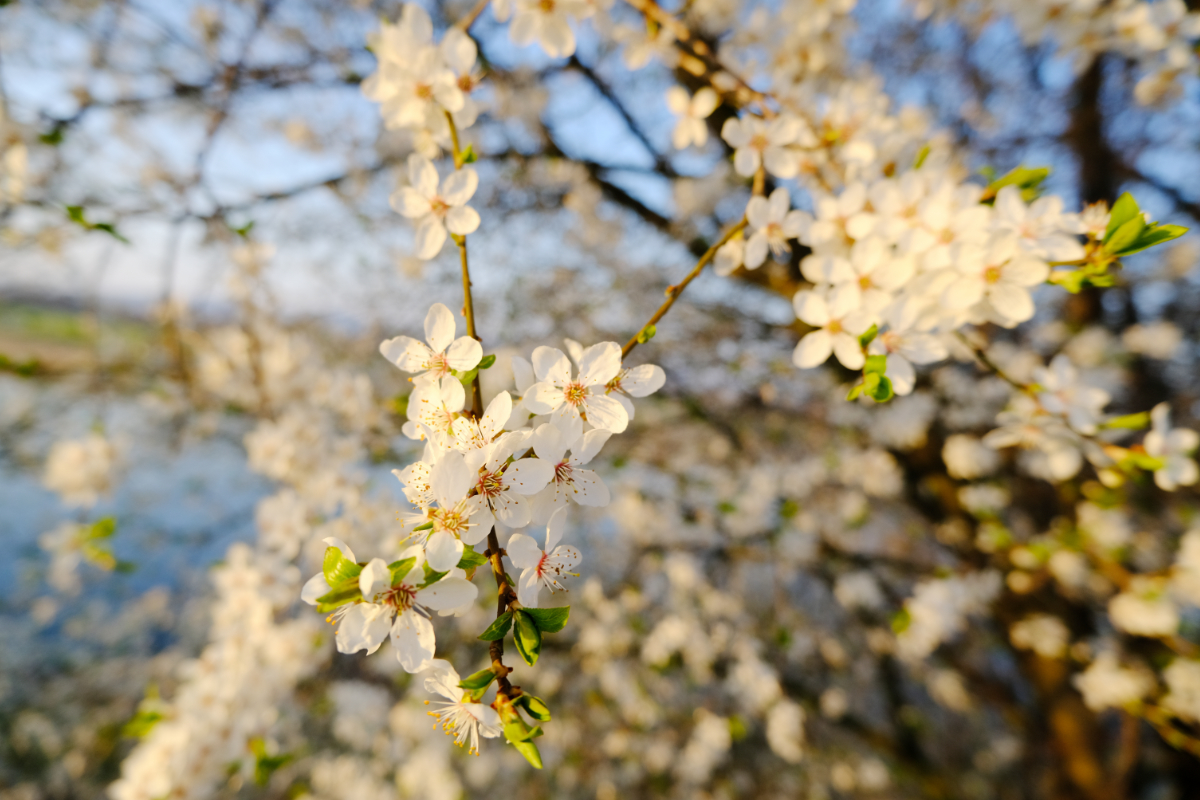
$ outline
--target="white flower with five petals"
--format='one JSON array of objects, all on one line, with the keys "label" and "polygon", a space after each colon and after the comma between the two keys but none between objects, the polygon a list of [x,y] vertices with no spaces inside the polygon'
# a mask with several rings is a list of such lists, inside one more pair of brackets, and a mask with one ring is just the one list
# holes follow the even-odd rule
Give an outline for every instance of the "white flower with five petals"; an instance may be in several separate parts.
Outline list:
[{"label": "white flower with five petals", "polygon": [[791,251],[788,242],[803,233],[808,217],[802,211],[790,210],[791,198],[786,187],[779,187],[767,198],[756,196],[751,198],[746,209],[747,222],[752,231],[745,245],[744,262],[747,269],[756,269],[765,261],[768,251],[779,257]]},{"label": "white flower with five petals", "polygon": [[552,480],[533,500],[532,519],[534,523],[545,524],[553,512],[571,502],[590,507],[600,507],[609,504],[610,496],[608,488],[594,471],[582,468],[596,456],[610,436],[608,431],[596,429],[580,435],[581,424],[575,421],[572,429],[562,429],[573,424],[569,421],[562,426],[548,422],[538,427],[530,441],[537,456],[552,466],[554,473]]},{"label": "white flower with five petals", "polygon": [[523,401],[525,406],[535,414],[554,414],[555,418],[579,420],[584,416],[593,427],[616,433],[624,432],[628,424],[629,416],[622,404],[604,393],[604,387],[619,374],[621,367],[621,349],[615,342],[603,342],[584,349],[580,354],[578,376],[572,377],[571,363],[567,356],[555,348],[544,346],[536,348],[532,355],[533,368],[539,381],[526,392]]},{"label": "white flower with five petals", "polygon": [[437,171],[432,162],[417,154],[412,154],[407,162],[411,186],[401,188],[391,198],[392,207],[403,216],[416,221],[416,257],[427,260],[434,258],[441,250],[449,232],[458,235],[466,235],[475,231],[481,222],[477,212],[466,204],[474,194],[478,185],[478,175],[469,166],[456,171],[439,183]]},{"label": "white flower with five petals", "polygon": [[539,548],[532,537],[518,533],[512,534],[505,549],[514,566],[523,570],[518,582],[518,600],[524,607],[539,608],[539,595],[543,586],[553,592],[557,590],[565,591],[559,580],[564,574],[568,574],[582,560],[579,551],[573,547],[559,544],[566,526],[567,507],[563,506],[554,512],[547,523],[546,542],[545,549]]},{"label": "white flower with five petals", "polygon": [[453,737],[457,746],[469,745],[469,753],[478,754],[480,737],[493,738],[500,736],[502,728],[498,713],[488,705],[472,701],[465,690],[459,686],[461,679],[456,670],[446,660],[434,659],[425,673],[424,690],[440,695],[444,700],[436,701],[430,714],[438,720],[444,732]]},{"label": "white flower with five petals", "polygon": [[831,354],[835,354],[844,367],[854,370],[862,369],[865,360],[858,337],[870,327],[870,315],[861,309],[861,293],[855,284],[845,284],[837,288],[826,290],[802,290],[795,295],[793,303],[798,319],[818,329],[807,334],[797,345],[793,354],[793,362],[800,368],[814,367],[826,361]]},{"label": "white flower with five petals", "polygon": [[382,355],[403,371],[417,374],[416,381],[424,379],[440,379],[450,374],[451,370],[468,371],[477,366],[482,357],[482,347],[478,341],[469,336],[454,338],[456,322],[452,313],[444,304],[436,303],[429,308],[424,325],[427,344],[407,336],[399,336],[382,342],[379,348]]}]

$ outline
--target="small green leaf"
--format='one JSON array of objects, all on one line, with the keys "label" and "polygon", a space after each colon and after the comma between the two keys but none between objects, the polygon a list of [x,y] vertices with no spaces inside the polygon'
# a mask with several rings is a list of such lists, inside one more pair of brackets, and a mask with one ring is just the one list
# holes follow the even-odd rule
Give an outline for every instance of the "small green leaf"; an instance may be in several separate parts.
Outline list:
[{"label": "small green leaf", "polygon": [[496,676],[494,672],[490,667],[479,671],[461,680],[458,685],[462,688],[470,690],[474,690],[485,689],[495,680]]},{"label": "small green leaf", "polygon": [[546,722],[551,721],[551,714],[549,708],[540,698],[527,694],[523,694],[514,701],[516,705],[524,709],[530,717],[540,722]]},{"label": "small green leaf", "polygon": [[863,349],[867,348],[871,342],[875,339],[878,333],[878,325],[873,324],[869,329],[860,336],[858,338],[860,345]]},{"label": "small green leaf", "polygon": [[1050,169],[1044,167],[1040,168],[1018,167],[1003,176],[990,182],[983,196],[988,199],[994,199],[999,190],[1010,185],[1018,187],[1024,199],[1028,200],[1035,196],[1040,185],[1050,173]]},{"label": "small green leaf", "polygon": [[531,728],[520,719],[517,719],[504,725],[504,734],[507,741],[514,744],[531,741],[544,733],[539,726]]},{"label": "small green leaf", "polygon": [[1148,226],[1133,243],[1120,250],[1115,255],[1126,256],[1172,240],[1181,236],[1189,230],[1181,226],[1167,224],[1161,225],[1156,224],[1152,226]]},{"label": "small green leaf", "polygon": [[853,401],[863,393],[865,384],[859,383],[851,389],[847,396],[847,401]]},{"label": "small green leaf", "polygon": [[1138,430],[1147,427],[1151,422],[1149,412],[1141,412],[1114,417],[1109,419],[1102,423],[1100,427],[1108,429],[1125,429]]},{"label": "small green leaf", "polygon": [[461,151],[461,164],[469,164],[474,163],[479,159],[473,149],[473,144],[468,144],[465,150]]},{"label": "small green leaf", "polygon": [[913,169],[920,169],[924,163],[931,151],[931,146],[927,143],[919,150],[914,162]]},{"label": "small green leaf", "polygon": [[644,344],[652,339],[656,334],[656,325],[648,325],[637,334],[637,343]]},{"label": "small green leaf", "polygon": [[255,222],[252,220],[240,227],[229,226],[232,232],[244,239],[248,238],[250,233],[255,226]]},{"label": "small green leaf", "polygon": [[128,245],[130,241],[120,234],[112,223],[93,223],[87,220],[83,206],[66,206],[65,209],[70,220],[87,230],[99,230]]},{"label": "small green leaf", "polygon": [[394,587],[399,585],[403,580],[414,568],[416,561],[416,557],[410,557],[405,559],[396,561],[388,565],[391,576],[391,585]]},{"label": "small green leaf", "polygon": [[1104,249],[1106,253],[1118,254],[1131,247],[1147,227],[1145,220],[1140,214],[1121,225],[1104,244]]},{"label": "small green leaf", "polygon": [[476,368],[464,372],[456,373],[460,381],[463,385],[465,389],[470,389],[478,374],[478,369]]},{"label": "small green leaf", "polygon": [[107,539],[114,535],[116,531],[116,519],[110,516],[99,519],[88,528],[85,538],[89,540]]},{"label": "small green leaf", "polygon": [[1102,241],[1106,245],[1119,228],[1134,218],[1140,215],[1140,209],[1137,202],[1130,193],[1126,192],[1121,195],[1112,208],[1109,221]]},{"label": "small green leaf", "polygon": [[429,566],[428,562],[424,562],[422,565],[424,571],[425,579],[423,583],[417,588],[425,588],[435,583],[448,574],[448,571],[442,572],[435,571]]},{"label": "small green leaf", "polygon": [[433,522],[429,521],[413,528],[413,532],[419,532],[433,529]]},{"label": "small green leaf", "polygon": [[894,615],[891,620],[891,627],[894,633],[899,634],[903,633],[912,624],[912,618],[910,613],[907,608],[903,608]]},{"label": "small green leaf", "polygon": [[887,402],[894,397],[894,390],[891,380],[885,376],[880,376],[877,385],[868,393],[876,403],[881,403]]},{"label": "small green leaf", "polygon": [[866,357],[864,368],[865,374],[877,374],[882,375],[886,372],[887,364],[887,355],[872,355]]},{"label": "small green leaf", "polygon": [[255,756],[254,781],[258,786],[266,786],[274,772],[291,761],[294,757],[290,754],[267,755],[265,741],[257,737],[249,741],[249,748]]},{"label": "small green leaf", "polygon": [[165,716],[157,711],[140,710],[122,727],[121,732],[123,736],[133,738],[144,738]]},{"label": "small green leaf", "polygon": [[496,641],[504,638],[512,624],[512,611],[506,611],[495,620],[483,633],[478,636],[478,639],[486,641]]},{"label": "small green leaf", "polygon": [[538,659],[541,647],[541,633],[533,619],[524,610],[517,610],[514,615],[515,626],[514,631],[514,638],[518,651],[526,663],[530,666],[534,666]]},{"label": "small green leaf", "polygon": [[464,545],[464,552],[456,567],[465,570],[478,567],[484,564],[488,563],[489,558],[475,551],[473,547],[469,545]]},{"label": "small green leaf", "polygon": [[486,370],[493,366],[496,360],[496,354],[488,354],[482,358],[477,367],[478,370]]},{"label": "small green leaf", "polygon": [[539,770],[543,768],[543,763],[538,749],[534,743],[530,741],[513,743],[513,746],[524,756],[531,766]]},{"label": "small green leaf", "polygon": [[351,579],[332,588],[330,592],[317,598],[317,608],[319,612],[324,613],[335,609],[345,604],[361,598],[361,591],[357,579]]},{"label": "small green leaf", "polygon": [[[64,138],[65,123],[59,122],[47,133],[39,135],[39,141],[44,144],[51,146],[58,146],[63,142]],[[0,8],[6,3],[0,2]]]},{"label": "small green leaf", "polygon": [[352,578],[357,578],[362,570],[361,566],[345,557],[337,547],[329,546],[326,551],[323,563],[323,571],[327,584],[333,587],[343,583]]},{"label": "small green leaf", "polygon": [[522,612],[531,617],[541,632],[552,633],[561,631],[568,621],[570,606],[551,608],[523,608]]}]

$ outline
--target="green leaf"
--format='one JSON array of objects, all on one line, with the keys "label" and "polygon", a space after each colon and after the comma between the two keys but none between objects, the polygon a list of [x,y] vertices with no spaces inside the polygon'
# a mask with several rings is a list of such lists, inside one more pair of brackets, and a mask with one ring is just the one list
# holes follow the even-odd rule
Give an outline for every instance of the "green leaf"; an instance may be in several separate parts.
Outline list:
[{"label": "green leaf", "polygon": [[1141,215],[1137,216],[1121,225],[1104,244],[1104,249],[1106,253],[1118,254],[1131,247],[1147,227],[1145,219]]},{"label": "green leaf", "polygon": [[485,689],[495,680],[496,676],[494,672],[490,667],[479,671],[461,680],[458,685],[462,688],[470,690],[474,690]]},{"label": "green leaf", "polygon": [[324,613],[353,601],[361,597],[361,592],[357,578],[346,581],[331,589],[331,591],[317,598],[317,608],[319,612]]},{"label": "green leaf", "polygon": [[1102,423],[1100,427],[1107,429],[1124,429],[1139,430],[1148,426],[1151,422],[1149,412],[1139,412],[1111,418]]},{"label": "green leaf", "polygon": [[112,537],[116,530],[116,519],[110,516],[99,519],[88,528],[85,539],[90,540],[106,539]]},{"label": "green leaf", "polygon": [[413,532],[418,532],[427,530],[431,530],[433,527],[433,522],[429,521],[413,528]]},{"label": "green leaf", "polygon": [[[51,146],[58,146],[63,142],[64,138],[65,123],[59,121],[49,132],[39,135],[39,141],[44,144]],[[0,8],[7,3],[1,2],[0,1]]]},{"label": "green leaf", "polygon": [[323,571],[327,584],[333,587],[343,583],[352,578],[357,578],[362,570],[361,566],[345,557],[337,547],[329,546],[326,551],[323,563]]},{"label": "green leaf", "polygon": [[517,610],[514,615],[514,638],[518,651],[526,663],[531,667],[536,664],[541,648],[541,633],[533,619],[524,610]]},{"label": "green leaf", "polygon": [[1102,242],[1107,245],[1112,236],[1121,226],[1140,215],[1140,209],[1137,202],[1130,193],[1126,192],[1121,195],[1114,205],[1110,214],[1110,218]]},{"label": "green leaf", "polygon": [[514,704],[523,708],[530,717],[540,722],[546,722],[551,721],[551,715],[548,706],[538,697],[527,694],[521,694],[514,702]]},{"label": "green leaf", "polygon": [[862,394],[864,389],[864,384],[860,383],[852,388],[848,394],[846,400],[850,401],[854,400]]},{"label": "green leaf", "polygon": [[887,364],[887,355],[872,355],[866,357],[864,368],[865,374],[877,374],[882,375],[886,372]]},{"label": "green leaf", "polygon": [[121,732],[123,736],[133,738],[144,738],[165,716],[157,711],[145,710],[140,710],[122,727]]},{"label": "green leaf", "polygon": [[405,559],[396,561],[388,565],[391,576],[391,586],[398,586],[403,580],[414,568],[416,561],[416,557],[410,557]]},{"label": "green leaf", "polygon": [[540,727],[531,728],[520,719],[517,719],[504,725],[504,734],[506,739],[511,743],[516,744],[522,742],[527,742],[542,735],[543,732]]},{"label": "green leaf", "polygon": [[496,360],[496,354],[488,354],[482,358],[477,367],[478,370],[486,370],[493,366]]},{"label": "green leaf", "polygon": [[489,562],[489,558],[480,553],[476,552],[472,546],[468,545],[464,545],[464,551],[462,556],[457,565],[458,568],[466,570],[480,566]]},{"label": "green leaf", "polygon": [[478,639],[486,641],[496,641],[504,638],[512,624],[512,611],[506,611],[495,620],[483,633],[478,636]]},{"label": "green leaf", "polygon": [[570,606],[551,608],[523,608],[522,612],[530,616],[541,632],[554,633],[561,631],[568,621]]},{"label": "green leaf", "polygon": [[656,325],[648,325],[637,334],[637,343],[644,344],[652,339],[656,334]]},{"label": "green leaf", "polygon": [[229,226],[232,231],[241,238],[246,239],[249,235],[256,223],[252,220],[240,227]]},{"label": "green leaf", "polygon": [[920,169],[924,163],[931,151],[931,146],[926,143],[919,151],[914,161],[913,169]]},{"label": "green leaf", "polygon": [[281,767],[293,760],[293,756],[289,754],[267,755],[265,741],[257,737],[250,741],[249,748],[255,756],[254,781],[257,785],[264,786],[268,783],[272,774]]},{"label": "green leaf", "polygon": [[425,588],[437,582],[449,572],[440,572],[433,570],[428,564],[428,562],[424,562],[422,565],[424,571],[425,579],[423,583],[417,588]]},{"label": "green leaf", "polygon": [[858,337],[859,342],[861,347],[864,349],[875,339],[878,333],[878,325],[873,324],[868,330]]},{"label": "green leaf", "polygon": [[513,746],[524,756],[531,766],[539,770],[543,768],[543,763],[538,749],[534,743],[530,741],[513,743]]},{"label": "green leaf", "polygon": [[1116,255],[1125,256],[1135,253],[1177,238],[1189,230],[1181,226],[1167,224],[1161,225],[1156,224],[1152,226],[1148,226],[1133,243],[1120,250]]},{"label": "green leaf", "polygon": [[910,613],[907,608],[903,608],[891,618],[891,627],[894,633],[899,634],[903,633],[912,623],[912,618]]},{"label": "green leaf", "polygon": [[478,374],[478,369],[476,368],[456,374],[465,389],[470,389]]},{"label": "green leaf", "polygon": [[876,386],[872,390],[868,392],[869,396],[878,403],[882,403],[890,401],[894,396],[894,390],[891,380],[885,376],[879,376],[879,380]]},{"label": "green leaf", "polygon": [[465,150],[461,151],[461,164],[469,164],[474,163],[479,159],[473,149],[473,144],[468,144]]},{"label": "green leaf", "polygon": [[129,244],[129,240],[122,236],[111,223],[92,223],[86,219],[85,211],[82,206],[66,206],[65,209],[70,220],[87,230],[98,230],[106,233],[125,244]]},{"label": "green leaf", "polygon": [[1000,178],[992,181],[988,186],[985,192],[985,198],[994,198],[1001,188],[1011,185],[1016,186],[1021,189],[1022,197],[1027,200],[1032,199],[1040,185],[1050,173],[1050,169],[1045,167],[1039,168],[1017,167]]}]

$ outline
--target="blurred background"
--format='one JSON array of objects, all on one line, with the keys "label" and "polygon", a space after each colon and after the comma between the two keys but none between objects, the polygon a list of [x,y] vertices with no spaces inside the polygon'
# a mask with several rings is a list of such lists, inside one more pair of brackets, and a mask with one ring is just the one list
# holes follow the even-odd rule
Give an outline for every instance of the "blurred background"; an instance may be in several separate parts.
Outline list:
[{"label": "blurred background", "polygon": [[[843,400],[853,376],[836,366],[801,372],[789,360],[802,326],[790,310],[803,254],[725,279],[705,273],[633,358],[663,365],[668,382],[595,462],[615,498],[609,508],[572,515],[570,534],[585,556],[570,592],[571,624],[521,676],[556,712],[541,746],[547,769],[536,773],[497,740],[473,758],[428,727],[422,690],[388,655],[335,657],[328,626],[294,602],[331,534],[366,552],[393,547],[402,496],[389,471],[420,454],[399,432],[409,383],[376,352],[380,339],[417,333],[430,303],[462,306],[456,252],[425,263],[412,257],[412,227],[387,206],[417,141],[385,127],[359,85],[376,67],[366,40],[401,4],[382,0],[22,0],[0,3],[0,368],[0,800],[103,797],[155,726],[185,705],[205,720],[182,765],[132,759],[116,797],[540,797],[1191,797],[1200,794],[1200,762],[1135,718],[1086,709],[1059,663],[1014,645],[1007,626],[1031,608],[1055,610],[1080,641],[1102,635],[1103,589],[1070,598],[1006,581],[996,606],[915,659],[897,650],[898,615],[923,577],[1014,565],[980,543],[999,521],[1017,543],[1058,527],[1103,490],[1087,473],[1058,487],[1029,477],[1005,455],[987,475],[951,474],[941,454],[949,436],[980,437],[1009,400],[1009,388],[962,357],[923,372],[916,393],[879,408]],[[674,152],[664,92],[689,77],[660,60],[641,68],[635,14],[615,6],[580,28],[578,53],[562,61],[514,46],[488,10],[472,28],[489,79],[476,95],[485,112],[468,137],[479,159],[481,230],[470,239],[480,334],[498,366],[484,373],[485,396],[513,386],[507,358],[538,345],[628,339],[726,224],[742,215],[747,195],[716,132],[733,110],[717,109],[708,147]],[[1192,227],[1200,217],[1200,92],[1186,73],[1156,105],[1135,101],[1136,65],[1116,53],[1083,60],[1052,42],[1026,43],[1003,15],[920,19],[900,0],[865,0],[837,17],[838,69],[877,76],[894,105],[942,132],[972,171],[1051,166],[1046,187],[1073,208],[1131,191],[1153,218]],[[991,355],[1018,378],[1063,351],[1127,414],[1170,400],[1177,425],[1197,425],[1197,236],[1128,260],[1118,287],[1069,295],[1044,288],[1035,320],[998,338]],[[1136,486],[1117,525],[1131,560],[1147,569],[1170,565],[1171,543],[1194,519],[1195,493],[1167,494]],[[50,487],[54,443],[103,438],[112,477],[107,492],[78,502]],[[439,622],[439,646],[459,664],[483,660],[484,600],[470,615]],[[693,4],[713,30],[771,25],[774,6],[714,1]],[[293,465],[306,459],[347,498],[339,510],[306,507]],[[467,3],[426,5],[439,28],[466,15]],[[228,666],[239,678],[181,694]],[[164,785],[145,775],[175,769],[185,778]],[[248,614],[258,626],[226,636]]]}]

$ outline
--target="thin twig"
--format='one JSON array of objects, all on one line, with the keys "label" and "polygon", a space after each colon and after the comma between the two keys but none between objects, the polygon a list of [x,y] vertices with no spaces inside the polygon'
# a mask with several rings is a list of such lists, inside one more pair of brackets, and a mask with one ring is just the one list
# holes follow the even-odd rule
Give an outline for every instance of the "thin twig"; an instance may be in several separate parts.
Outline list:
[{"label": "thin twig", "polygon": [[622,349],[622,358],[626,357],[640,342],[647,333],[649,328],[655,325],[667,313],[684,290],[700,273],[707,264],[713,259],[720,248],[746,227],[748,221],[744,218],[733,226],[715,243],[703,254],[693,269],[679,284],[670,286],[666,290],[667,299],[638,332],[625,345]]},{"label": "thin twig", "polygon": [[986,353],[982,348],[971,342],[965,334],[956,330],[955,335],[972,353],[982,366],[989,370],[1021,392],[1030,393],[1032,387],[1017,381],[1003,371]]},{"label": "thin twig", "polygon": [[465,16],[456,22],[454,26],[466,33],[492,0],[480,0],[472,10]]}]

